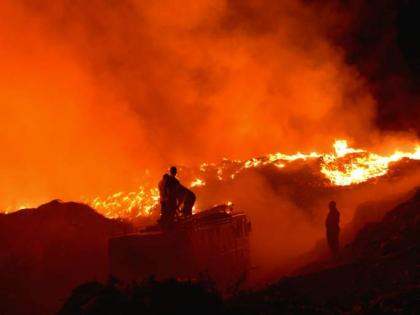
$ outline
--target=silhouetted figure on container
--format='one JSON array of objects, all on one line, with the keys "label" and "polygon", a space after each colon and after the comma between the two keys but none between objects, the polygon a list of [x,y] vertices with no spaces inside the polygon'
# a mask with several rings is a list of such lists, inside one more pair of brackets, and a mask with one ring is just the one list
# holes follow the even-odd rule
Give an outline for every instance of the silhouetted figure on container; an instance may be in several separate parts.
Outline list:
[{"label": "silhouetted figure on container", "polygon": [[337,255],[339,250],[339,237],[340,229],[339,224],[340,218],[340,214],[336,206],[336,202],[334,201],[330,201],[329,206],[329,211],[328,215],[326,219],[326,233],[328,245],[333,255]]},{"label": "silhouetted figure on container", "polygon": [[192,211],[196,198],[195,194],[190,190],[182,185],[176,177],[177,173],[177,168],[174,166],[170,168],[169,174],[165,174],[159,184],[161,211],[161,216],[159,223],[164,227],[169,227],[173,226],[177,212],[180,211],[180,214],[184,217],[192,215]]},{"label": "silhouetted figure on container", "polygon": [[176,212],[178,208],[178,190],[180,185],[181,185],[179,181],[176,177],[177,173],[177,169],[174,165],[170,169],[170,173],[166,181],[166,189],[168,197],[168,208],[170,217],[173,222]]},{"label": "silhouetted figure on container", "polygon": [[169,206],[169,196],[168,191],[166,187],[166,184],[169,176],[168,174],[164,174],[161,180],[158,185],[160,197],[161,217],[160,216],[159,222],[161,225],[165,225],[169,220],[170,207]]},{"label": "silhouetted figure on container", "polygon": [[174,219],[176,213],[177,207],[177,189],[180,184],[176,177],[177,171],[176,167],[171,167],[169,173],[170,174],[164,174],[161,181],[159,183],[160,200],[161,208],[161,217],[158,222],[164,227],[169,227],[173,225]]}]

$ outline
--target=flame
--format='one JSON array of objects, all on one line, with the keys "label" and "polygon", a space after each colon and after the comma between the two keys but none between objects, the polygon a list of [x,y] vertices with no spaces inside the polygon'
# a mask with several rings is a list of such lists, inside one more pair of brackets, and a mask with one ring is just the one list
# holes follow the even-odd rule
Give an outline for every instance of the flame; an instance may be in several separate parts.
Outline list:
[{"label": "flame", "polygon": [[420,146],[416,145],[414,152],[405,152],[397,151],[389,156],[381,156],[377,154],[367,152],[363,150],[349,148],[346,140],[340,140],[335,142],[334,146],[335,150],[335,154],[323,156],[323,162],[321,168],[321,172],[330,180],[332,184],[339,186],[344,186],[361,183],[373,178],[385,175],[388,171],[390,163],[399,161],[404,158],[415,160],[420,160]]},{"label": "flame", "polygon": [[333,145],[333,146],[335,150],[335,156],[338,157],[343,157],[348,154],[352,153],[356,153],[363,152],[363,150],[350,148],[349,149],[348,144],[346,140],[337,140]]},{"label": "flame", "polygon": [[[220,164],[203,162],[196,171],[202,175],[191,181],[190,188],[206,186],[206,182],[203,178],[214,172],[218,181],[232,180],[245,169],[256,168],[267,165],[272,165],[281,169],[287,167],[288,163],[298,160],[311,160],[320,159],[321,165],[320,172],[329,180],[332,185],[343,186],[361,183],[373,178],[383,176],[388,172],[389,164],[405,158],[420,160],[420,146],[416,145],[414,152],[405,152],[397,151],[389,156],[383,156],[360,149],[350,148],[346,140],[337,140],[333,143],[334,153],[324,154],[313,152],[306,154],[299,152],[293,155],[288,155],[281,153],[269,154],[263,157],[255,157],[245,160],[233,160],[223,159]],[[138,191],[126,193],[120,192],[104,198],[97,197],[87,203],[106,216],[111,218],[120,217],[126,218],[151,215],[152,211],[157,205],[159,198],[159,191],[155,188],[147,188],[140,186]],[[199,210],[194,206],[194,213]]]},{"label": "flame", "polygon": [[[324,154],[313,152],[306,154],[299,152],[293,155],[288,155],[281,153],[268,154],[262,157],[255,157],[245,160],[234,160],[224,159],[219,163],[201,163],[197,169],[192,169],[192,174],[196,175],[190,182],[190,188],[199,188],[205,186],[212,173],[216,181],[226,181],[234,179],[238,174],[245,170],[270,165],[281,169],[286,168],[289,163],[298,160],[320,160],[320,171],[329,181],[333,186],[345,186],[363,183],[371,179],[382,176],[388,173],[390,163],[399,161],[405,158],[413,160],[420,160],[420,145],[415,145],[412,152],[396,151],[388,156],[383,156],[360,149],[351,148],[346,140],[335,140],[333,147],[335,152]],[[142,216],[150,216],[158,205],[159,199],[159,193],[158,188],[151,185],[141,185],[136,191],[126,192],[119,192],[103,197],[96,197],[89,199],[84,199],[85,202],[108,218],[123,218],[130,219]],[[30,207],[25,204],[14,209],[20,209]],[[196,204],[192,212],[199,212]],[[13,212],[8,207],[5,212]],[[233,204],[230,200],[227,204]]]},{"label": "flame", "polygon": [[[383,156],[360,149],[350,148],[346,140],[336,140],[333,145],[334,153],[324,154],[313,152],[306,154],[299,152],[293,155],[288,155],[281,153],[276,153],[261,157],[255,157],[245,160],[232,160],[224,159],[218,164],[205,162],[195,171],[203,176],[193,179],[190,184],[190,188],[206,186],[206,181],[202,178],[208,178],[210,173],[215,173],[217,180],[221,181],[232,180],[245,169],[256,168],[267,165],[272,165],[281,169],[287,167],[288,163],[298,160],[311,160],[320,159],[320,172],[329,180],[332,185],[343,186],[361,183],[373,178],[385,175],[388,171],[389,164],[405,158],[420,160],[420,145],[416,146],[413,152],[405,152],[397,151],[389,156]],[[156,206],[159,199],[158,189],[145,189],[142,185],[137,192],[126,193],[118,193],[102,199],[98,198],[93,199],[89,204],[100,212],[109,217],[117,217],[146,216],[151,214],[151,210]],[[198,211],[196,206],[194,212]]]},{"label": "flame", "polygon": [[132,218],[140,216],[148,216],[152,214],[152,210],[157,204],[159,200],[159,193],[158,188],[147,188],[143,186],[140,186],[137,191],[125,193],[126,192],[118,192],[104,198],[97,197],[92,200],[85,200],[89,205],[104,215],[109,218]]},{"label": "flame", "polygon": [[205,186],[206,182],[203,180],[199,178],[196,178],[195,180],[191,182],[190,186],[191,188],[196,187],[198,187]]}]

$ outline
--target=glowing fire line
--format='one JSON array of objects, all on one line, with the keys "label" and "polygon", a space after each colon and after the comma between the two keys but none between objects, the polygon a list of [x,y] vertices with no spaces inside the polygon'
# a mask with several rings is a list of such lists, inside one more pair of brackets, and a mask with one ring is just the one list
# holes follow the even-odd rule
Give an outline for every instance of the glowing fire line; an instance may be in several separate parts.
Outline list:
[{"label": "glowing fire line", "polygon": [[[320,159],[321,163],[321,167],[320,172],[328,178],[332,185],[343,186],[361,183],[373,178],[385,175],[388,172],[389,164],[405,158],[416,160],[420,160],[420,146],[416,146],[415,150],[410,153],[398,151],[389,156],[382,156],[359,149],[350,148],[345,140],[337,140],[334,144],[334,153],[330,154],[322,154],[315,152],[304,154],[299,152],[293,155],[288,155],[281,153],[268,154],[267,156],[245,160],[232,160],[224,159],[220,164],[208,163],[202,163],[198,171],[204,176],[194,179],[190,184],[191,188],[201,187],[206,185],[206,181],[202,178],[206,176],[208,172],[212,171],[216,172],[217,179],[221,181],[234,179],[239,173],[245,169],[260,167],[266,165],[272,165],[279,168],[285,168],[289,162],[299,160]],[[148,216],[156,205],[159,199],[159,194],[157,189],[153,188],[146,189],[142,185],[137,192],[133,192],[126,194],[122,193],[118,193],[105,198],[106,199],[95,198],[89,204],[109,217],[127,217],[135,213],[137,217],[141,215]],[[236,166],[232,170],[232,165]]]},{"label": "glowing fire line", "polygon": [[[338,140],[334,145],[336,152],[334,155],[324,155],[321,168],[321,172],[330,180],[332,184],[339,186],[344,186],[361,183],[373,178],[385,175],[388,172],[389,164],[400,160],[404,158],[415,160],[420,160],[420,146],[417,145],[413,153],[397,151],[391,155],[386,157],[374,153],[370,153],[363,150],[357,150],[347,147],[347,142],[344,140]],[[340,160],[354,153],[356,153],[356,155],[347,161]]]},{"label": "glowing fire line", "polygon": [[[190,188],[204,187],[207,183],[206,179],[210,173],[214,171],[218,181],[232,180],[243,170],[267,165],[271,165],[281,169],[287,167],[287,164],[297,160],[311,160],[320,159],[320,172],[330,181],[331,185],[344,186],[361,183],[373,178],[379,177],[387,174],[390,163],[406,158],[413,160],[420,160],[420,146],[416,145],[413,152],[405,152],[397,151],[388,156],[384,156],[359,149],[350,148],[345,140],[337,140],[334,144],[334,153],[322,154],[315,152],[304,154],[299,152],[293,155],[288,155],[281,153],[268,154],[266,156],[244,160],[232,160],[224,159],[220,164],[210,163],[202,163],[195,173],[201,175],[190,182]],[[151,215],[159,200],[159,191],[155,186],[145,185],[139,187],[137,191],[129,192],[118,192],[103,198],[97,197],[84,201],[106,217],[113,218],[131,218]]]}]

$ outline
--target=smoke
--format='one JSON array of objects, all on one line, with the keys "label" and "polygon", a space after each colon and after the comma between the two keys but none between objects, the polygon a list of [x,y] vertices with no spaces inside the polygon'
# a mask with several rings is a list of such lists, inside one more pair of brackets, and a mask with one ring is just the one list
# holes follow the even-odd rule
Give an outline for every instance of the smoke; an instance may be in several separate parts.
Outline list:
[{"label": "smoke", "polygon": [[[319,167],[318,162],[298,161],[282,169],[271,166],[249,169],[237,175],[234,180],[216,183],[211,181],[196,191],[200,208],[206,208],[219,203],[231,201],[236,211],[243,211],[249,217],[252,224],[251,245],[252,266],[254,267],[250,273],[252,284],[278,279],[282,275],[295,270],[319,257],[328,258],[328,250],[325,238],[325,220],[328,213],[328,205],[331,200],[336,201],[340,212],[341,240],[342,247],[347,245],[367,222],[378,220],[389,210],[402,201],[413,188],[420,185],[420,171],[418,161],[402,161],[391,169],[390,174],[373,181],[357,185],[342,187],[324,185],[322,175],[317,171]],[[370,207],[359,208],[363,203],[370,203]],[[300,256],[309,252],[313,254],[306,256]]]},{"label": "smoke", "polygon": [[[358,146],[389,150],[408,143],[406,132],[385,134],[377,126],[378,119],[375,87],[358,63],[351,63],[344,44],[337,40],[350,32],[354,11],[348,16],[335,7],[317,5],[311,2],[255,0],[201,0],[191,1],[89,0],[5,0],[0,3],[0,46],[3,52],[0,61],[0,145],[3,153],[0,157],[0,208],[34,205],[55,198],[78,200],[84,196],[106,195],[119,190],[133,189],[146,178],[156,181],[169,164],[192,166],[204,161],[217,161],[223,158],[247,158],[271,152],[328,151],[335,138],[347,138]],[[274,187],[266,177],[251,172],[230,185],[215,189],[211,201],[217,203],[230,199],[249,214],[254,225],[253,252],[255,264],[273,268],[290,257],[311,248],[316,240],[323,236],[323,223],[327,202],[334,197],[343,208],[344,222],[349,222],[356,206],[381,190],[390,195],[396,186],[325,194],[315,198],[310,206],[302,206],[296,192],[304,193],[298,184]],[[418,182],[418,174],[398,186],[398,192]]]},{"label": "smoke", "polygon": [[348,137],[357,142],[366,142],[366,134],[375,134],[373,122],[375,106],[362,78],[344,62],[342,52],[328,41],[314,11],[304,5],[291,1],[279,3],[268,1],[160,1],[159,2],[124,1],[3,1],[1,10],[2,20],[0,35],[3,50],[1,84],[2,94],[2,128],[1,144],[5,153],[2,159],[2,191],[4,205],[25,200],[34,201],[55,197],[78,199],[81,195],[109,192],[133,186],[147,169],[160,171],[170,163],[190,165],[201,161],[252,156],[269,152],[326,149],[336,137]]}]

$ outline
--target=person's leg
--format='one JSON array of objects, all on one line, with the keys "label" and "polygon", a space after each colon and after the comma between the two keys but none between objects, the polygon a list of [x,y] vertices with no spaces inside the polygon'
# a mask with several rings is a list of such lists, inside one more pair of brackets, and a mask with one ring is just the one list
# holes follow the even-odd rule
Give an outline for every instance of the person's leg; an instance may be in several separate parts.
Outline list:
[{"label": "person's leg", "polygon": [[161,202],[160,207],[161,205],[161,210],[160,217],[158,221],[158,223],[162,226],[164,226],[167,219],[167,203],[165,202]]},{"label": "person's leg", "polygon": [[171,226],[174,223],[175,219],[176,212],[177,208],[177,201],[175,198],[171,198],[168,203],[168,220]]},{"label": "person's leg", "polygon": [[192,209],[194,205],[196,200],[196,196],[195,195],[192,191],[188,190],[186,193],[186,194],[182,210],[183,216],[191,216],[192,214]]}]

